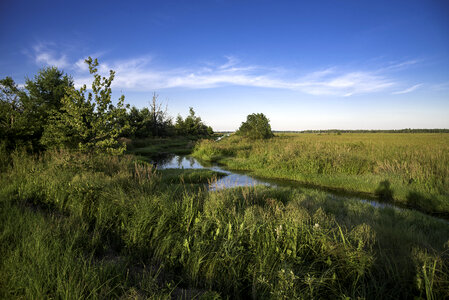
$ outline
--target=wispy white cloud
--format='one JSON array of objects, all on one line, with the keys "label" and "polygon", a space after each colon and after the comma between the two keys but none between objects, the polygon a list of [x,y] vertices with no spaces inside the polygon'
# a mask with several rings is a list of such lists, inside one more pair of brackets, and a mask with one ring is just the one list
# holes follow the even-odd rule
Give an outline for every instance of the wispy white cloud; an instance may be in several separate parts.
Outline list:
[{"label": "wispy white cloud", "polygon": [[236,57],[232,56],[225,56],[225,57],[227,60],[228,61],[224,64],[220,66],[220,69],[226,69],[231,67],[239,63],[239,61]]},{"label": "wispy white cloud", "polygon": [[[392,88],[398,85],[397,81],[389,75],[385,69],[365,70],[349,70],[336,66],[304,73],[298,75],[298,71],[244,64],[238,58],[231,56],[226,56],[226,62],[219,64],[215,63],[201,64],[195,67],[173,68],[159,68],[150,55],[131,59],[116,61],[100,61],[99,72],[106,75],[111,69],[117,73],[112,87],[116,88],[139,91],[150,91],[173,88],[202,89],[226,86],[242,86],[294,90],[313,95],[338,96],[348,96],[386,91],[391,92]],[[88,69],[83,58],[70,63],[65,55],[56,55],[56,52],[48,50],[49,47],[35,46],[35,61],[60,67],[67,67],[75,72],[74,79],[77,87],[91,82],[91,76],[87,73]],[[390,64],[390,69],[415,64],[414,60]],[[420,87],[420,84],[403,91],[394,92],[398,94],[410,92]]]},{"label": "wispy white cloud", "polygon": [[[315,95],[346,96],[383,91],[395,85],[395,81],[374,71],[358,71],[344,72],[335,67],[308,73],[301,76],[287,78],[274,69],[269,69],[258,66],[242,66],[234,61],[229,60],[226,64],[214,66],[192,68],[158,69],[154,66],[150,65],[147,59],[133,59],[133,60],[102,64],[99,70],[105,72],[110,69],[116,70],[116,79],[113,87],[145,91],[151,91],[160,89],[177,88],[200,89],[234,85],[242,86],[296,90],[305,93]],[[87,79],[75,77],[77,83]]]},{"label": "wispy white cloud", "polygon": [[70,65],[66,55],[62,54],[59,55],[54,51],[49,48],[47,44],[42,43],[37,45],[33,46],[35,62],[40,65],[55,66],[59,68],[64,68]]},{"label": "wispy white cloud", "polygon": [[79,70],[80,71],[84,72],[89,70],[88,66],[85,62],[85,59],[83,58],[80,59],[75,62],[75,68]]},{"label": "wispy white cloud", "polygon": [[315,95],[326,95],[349,96],[357,94],[361,94],[379,92],[391,87],[396,84],[394,80],[378,74],[372,71],[362,71],[340,72],[334,68],[314,73],[312,77],[308,76],[312,80],[300,81],[297,85],[300,90],[307,93]]},{"label": "wispy white cloud", "polygon": [[414,85],[406,89],[394,92],[391,94],[404,94],[412,92],[421,87],[424,84],[417,84],[415,85]]},{"label": "wispy white cloud", "polygon": [[412,60],[400,61],[396,61],[390,62],[385,66],[378,70],[378,71],[382,72],[389,71],[398,71],[403,70],[419,63],[420,61],[421,60],[414,59]]}]

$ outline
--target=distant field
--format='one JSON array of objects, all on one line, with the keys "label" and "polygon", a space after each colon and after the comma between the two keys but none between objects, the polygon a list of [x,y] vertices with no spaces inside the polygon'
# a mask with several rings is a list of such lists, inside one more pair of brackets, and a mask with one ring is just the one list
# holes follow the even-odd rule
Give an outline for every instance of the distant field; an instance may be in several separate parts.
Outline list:
[{"label": "distant field", "polygon": [[195,147],[194,156],[207,161],[218,161],[233,169],[252,171],[253,174],[266,177],[291,179],[310,184],[354,192],[368,193],[381,199],[416,208],[427,213],[449,215],[449,133],[355,133],[333,134],[299,133],[285,133],[268,140],[254,141],[235,136],[223,139],[219,142],[204,141]]}]

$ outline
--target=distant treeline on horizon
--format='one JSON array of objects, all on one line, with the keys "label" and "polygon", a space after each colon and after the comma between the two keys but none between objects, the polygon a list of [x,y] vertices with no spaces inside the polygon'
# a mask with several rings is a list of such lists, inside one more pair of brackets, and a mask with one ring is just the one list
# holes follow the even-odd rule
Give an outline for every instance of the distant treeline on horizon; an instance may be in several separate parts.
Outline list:
[{"label": "distant treeline on horizon", "polygon": [[[337,129],[319,130],[304,130],[300,131],[288,130],[273,130],[274,133],[336,133],[334,134],[343,133],[449,133],[449,129],[416,129],[406,128],[404,129],[398,129],[380,130],[382,129],[366,130],[361,129],[359,130],[341,130]],[[224,134],[227,133],[232,133],[235,131],[216,131],[216,133]]]}]

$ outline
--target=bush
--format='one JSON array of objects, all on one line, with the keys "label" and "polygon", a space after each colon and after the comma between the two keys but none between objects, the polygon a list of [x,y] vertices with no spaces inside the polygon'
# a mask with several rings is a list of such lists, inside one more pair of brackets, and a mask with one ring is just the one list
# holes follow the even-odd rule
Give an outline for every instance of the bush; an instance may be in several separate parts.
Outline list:
[{"label": "bush", "polygon": [[263,139],[270,138],[274,136],[272,132],[271,127],[269,123],[269,119],[262,113],[253,114],[249,115],[248,114],[246,122],[242,122],[242,123],[239,129],[236,133],[243,136],[253,139]]}]

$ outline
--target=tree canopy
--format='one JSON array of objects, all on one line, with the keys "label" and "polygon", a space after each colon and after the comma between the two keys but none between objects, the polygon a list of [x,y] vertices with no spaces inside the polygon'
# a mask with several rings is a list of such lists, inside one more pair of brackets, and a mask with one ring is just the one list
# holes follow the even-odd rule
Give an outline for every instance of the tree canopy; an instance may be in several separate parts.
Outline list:
[{"label": "tree canopy", "polygon": [[128,119],[130,123],[132,131],[127,135],[133,135],[137,138],[153,137],[168,136],[172,135],[174,132],[172,121],[172,118],[168,116],[167,111],[167,107],[163,108],[162,103],[158,102],[158,95],[154,92],[151,103],[149,108],[145,107],[141,109],[134,107],[131,108],[128,114]]},{"label": "tree canopy", "polygon": [[71,77],[54,67],[48,67],[40,70],[36,76],[32,79],[27,78],[26,83],[24,88],[19,88],[11,77],[0,80],[0,137],[7,146],[9,148],[24,144],[36,149],[40,147],[40,142],[44,129],[48,122],[50,115],[61,108],[61,100],[64,95],[67,88],[73,87],[73,81]]},{"label": "tree canopy", "polygon": [[213,131],[211,127],[204,124],[200,117],[196,116],[195,112],[191,106],[189,109],[189,115],[184,119],[179,115],[177,116],[175,127],[177,134],[182,135],[200,135],[205,136],[212,135]]},{"label": "tree canopy", "polygon": [[121,154],[126,148],[126,144],[118,142],[118,138],[129,126],[128,122],[121,122],[126,119],[126,108],[123,94],[119,99],[116,106],[112,102],[111,96],[112,92],[111,85],[115,75],[115,72],[111,70],[108,77],[102,77],[98,73],[98,63],[97,59],[94,60],[90,57],[85,60],[94,79],[92,83],[92,92],[87,92],[86,84],[78,90],[73,87],[68,88],[65,95],[61,101],[61,109],[53,114],[49,123],[45,130],[42,143],[48,147],[61,147],[76,148],[82,151],[91,151],[99,153]]},{"label": "tree canopy", "polygon": [[236,134],[247,137],[253,139],[264,139],[274,137],[269,123],[269,119],[262,113],[254,113],[247,116],[247,121],[242,123]]}]

